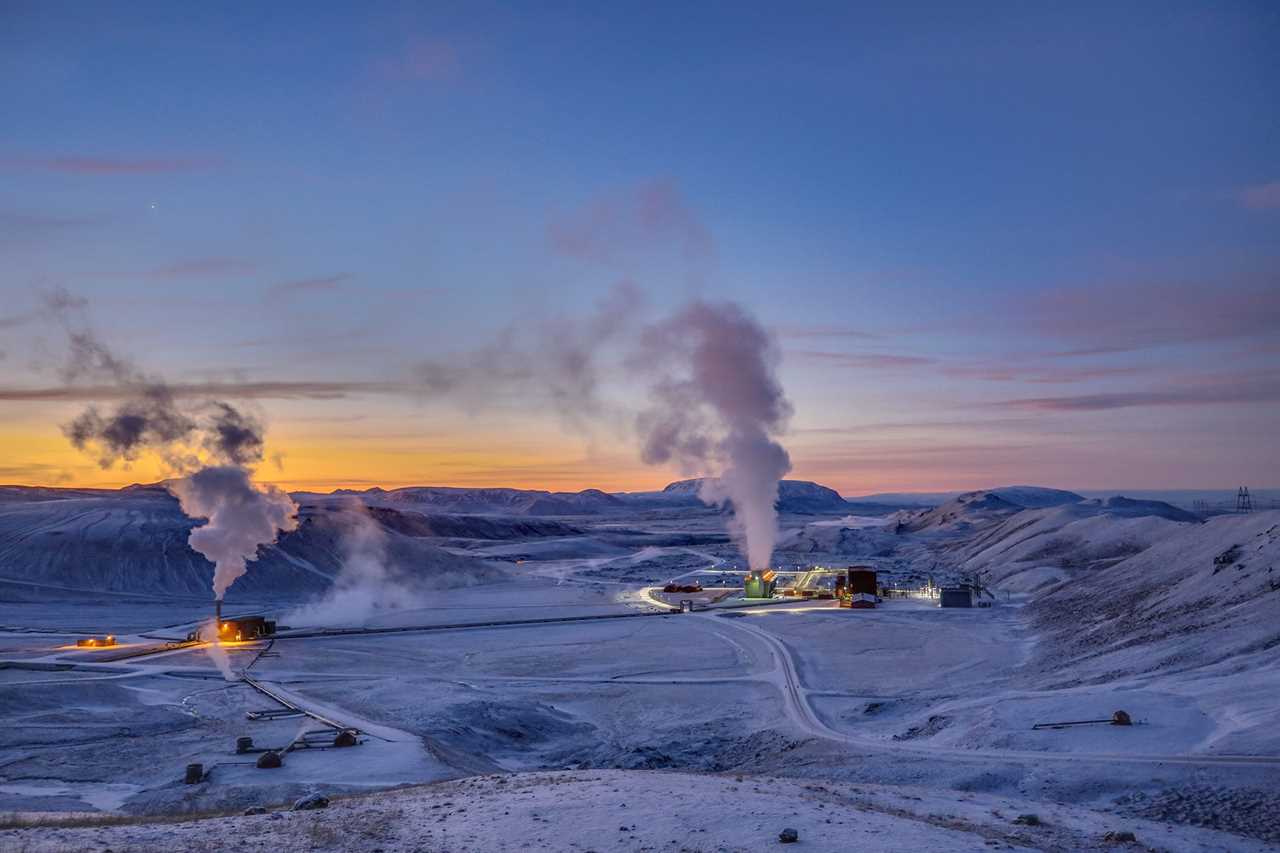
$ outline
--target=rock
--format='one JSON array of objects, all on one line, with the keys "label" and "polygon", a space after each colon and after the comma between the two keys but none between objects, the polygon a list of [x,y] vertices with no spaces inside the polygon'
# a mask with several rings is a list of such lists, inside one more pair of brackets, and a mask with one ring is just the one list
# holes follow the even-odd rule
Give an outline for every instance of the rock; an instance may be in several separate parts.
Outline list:
[{"label": "rock", "polygon": [[1135,834],[1131,831],[1123,830],[1121,831],[1110,831],[1105,834],[1103,838],[1103,843],[1116,845],[1121,844],[1136,844],[1137,840]]},{"label": "rock", "polygon": [[358,742],[357,736],[354,730],[348,729],[344,729],[335,736],[333,744],[334,747],[347,747],[356,746]]},{"label": "rock", "polygon": [[784,828],[779,835],[779,841],[782,843],[793,843],[798,841],[798,831],[792,828]]},{"label": "rock", "polygon": [[279,753],[275,751],[268,751],[261,754],[256,761],[256,766],[261,769],[269,769],[282,767],[282,759]]},{"label": "rock", "polygon": [[300,799],[294,803],[292,810],[298,811],[303,810],[311,810],[328,808],[330,801],[327,797],[320,794],[312,794],[308,796]]},{"label": "rock", "polygon": [[267,814],[267,810],[261,806],[250,806],[244,810],[242,814],[246,816],[259,815]]},{"label": "rock", "polygon": [[1037,814],[1030,813],[1028,814],[1022,814],[1015,818],[1013,822],[1014,824],[1030,826],[1037,826],[1041,825],[1041,821]]}]

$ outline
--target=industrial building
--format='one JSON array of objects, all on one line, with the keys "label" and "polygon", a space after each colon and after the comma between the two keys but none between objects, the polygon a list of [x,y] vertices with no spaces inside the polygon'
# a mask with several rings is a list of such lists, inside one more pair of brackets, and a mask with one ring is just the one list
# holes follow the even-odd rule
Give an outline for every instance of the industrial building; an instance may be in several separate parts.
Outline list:
[{"label": "industrial building", "polygon": [[974,589],[969,585],[964,584],[956,586],[943,586],[940,593],[940,606],[944,608],[972,608],[974,604]]},{"label": "industrial building", "polygon": [[[230,617],[218,621],[218,632],[220,641],[241,641],[259,639],[273,635],[276,630],[276,622],[260,616],[244,616],[242,617]],[[188,640],[193,641],[201,639],[199,629],[189,633]]]},{"label": "industrial building", "polygon": [[775,592],[777,573],[772,570],[754,570],[746,575],[744,583],[745,588],[744,593],[745,598],[767,599],[773,597]]},{"label": "industrial building", "polygon": [[867,609],[876,607],[879,601],[876,571],[868,566],[849,566],[842,580],[844,584],[838,584],[837,596],[838,606],[856,609]]}]

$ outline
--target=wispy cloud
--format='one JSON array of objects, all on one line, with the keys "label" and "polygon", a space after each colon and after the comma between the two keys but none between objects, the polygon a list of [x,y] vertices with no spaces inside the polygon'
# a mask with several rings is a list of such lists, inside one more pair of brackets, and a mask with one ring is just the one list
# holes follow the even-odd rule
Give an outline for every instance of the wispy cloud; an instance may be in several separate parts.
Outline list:
[{"label": "wispy cloud", "polygon": [[798,359],[829,364],[839,367],[875,369],[905,369],[935,364],[938,360],[930,357],[880,353],[851,353],[805,350],[786,350],[787,355]]},{"label": "wispy cloud", "polygon": [[14,232],[58,230],[103,224],[108,221],[105,217],[95,216],[65,216],[7,211],[0,211],[0,232]]},{"label": "wispy cloud", "polygon": [[310,293],[336,290],[344,283],[353,279],[354,275],[348,272],[343,272],[325,276],[304,278],[287,281],[271,285],[267,290],[266,294],[268,298],[281,298],[300,293]]},{"label": "wispy cloud", "polygon": [[548,240],[553,249],[568,256],[597,263],[610,263],[631,252],[673,246],[692,264],[705,264],[714,260],[715,248],[711,233],[688,204],[674,180],[656,179],[596,196],[580,208],[553,218],[548,227]]},{"label": "wispy cloud", "polygon": [[1017,309],[1029,327],[1047,340],[1059,342],[1064,347],[1048,354],[1055,357],[1076,357],[1128,352],[1155,347],[1197,344],[1280,334],[1280,273],[1270,270],[1266,275],[1246,281],[1165,282],[1151,283],[1120,282],[1052,290],[1037,296]]},{"label": "wispy cloud", "polygon": [[1280,209],[1280,181],[1272,181],[1243,188],[1236,194],[1236,198],[1240,204],[1247,208],[1255,210],[1269,210]]},{"label": "wispy cloud", "polygon": [[[382,381],[244,381],[173,384],[166,387],[175,398],[290,399],[338,399],[352,396],[372,394],[398,394],[409,393],[410,389],[402,383]],[[69,402],[104,402],[131,398],[137,389],[129,386],[102,385],[17,388],[0,388],[0,401],[13,402],[35,402],[46,401]]]},{"label": "wispy cloud", "polygon": [[883,335],[850,327],[834,325],[784,326],[774,327],[774,332],[779,338],[788,339],[841,339],[874,340],[883,338]]},{"label": "wispy cloud", "polygon": [[148,269],[143,272],[146,277],[162,279],[222,275],[239,275],[253,273],[259,269],[257,262],[243,259],[223,257],[211,257],[186,260],[158,266]]},{"label": "wispy cloud", "polygon": [[410,35],[399,49],[375,62],[374,69],[378,76],[394,80],[427,81],[442,81],[456,78],[461,72],[460,51],[457,44],[447,39],[436,36]]},{"label": "wispy cloud", "polygon": [[1163,388],[1066,396],[1013,399],[992,404],[1000,408],[1040,411],[1071,412],[1101,411],[1143,407],[1188,406],[1280,402],[1280,373],[1269,372],[1257,375],[1206,377],[1197,381]]},{"label": "wispy cloud", "polygon": [[1042,384],[1066,384],[1137,375],[1150,372],[1151,368],[1138,366],[1099,366],[1081,367],[1054,365],[1043,366],[993,363],[986,365],[962,365],[944,366],[939,369],[942,374],[954,378],[999,382],[1022,382]]},{"label": "wispy cloud", "polygon": [[218,167],[224,161],[208,158],[149,158],[135,159],[89,156],[54,156],[50,157],[16,157],[0,158],[0,168],[12,171],[39,171],[80,175],[142,175],[202,171]]}]

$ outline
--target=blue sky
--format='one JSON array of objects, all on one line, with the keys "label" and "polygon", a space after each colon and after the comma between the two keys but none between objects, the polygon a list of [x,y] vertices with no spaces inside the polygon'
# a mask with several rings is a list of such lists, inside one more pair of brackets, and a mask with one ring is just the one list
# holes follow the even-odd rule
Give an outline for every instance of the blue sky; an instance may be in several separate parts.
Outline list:
[{"label": "blue sky", "polygon": [[399,379],[415,362],[481,347],[512,325],[583,313],[621,279],[634,281],[658,312],[693,297],[737,299],[780,335],[784,383],[797,409],[788,441],[798,472],[848,491],[961,488],[1022,479],[1069,487],[1205,487],[1280,480],[1277,241],[1280,223],[1280,10],[1267,3],[649,5],[628,10],[597,4],[344,4],[84,5],[9,2],[0,15],[0,300],[0,430],[6,439],[0,481],[126,483],[149,471],[100,471],[67,450],[57,426],[83,401],[22,393],[55,385],[56,331],[40,314],[41,294],[60,287],[86,298],[97,331],[144,367],[179,381],[350,381],[339,397],[255,396],[285,457],[281,481],[322,486],[371,481],[630,487],[662,483],[671,473],[644,469],[620,437],[567,434],[548,412],[520,411],[517,446],[491,453],[493,437],[511,434],[511,410],[475,411],[358,385]]}]

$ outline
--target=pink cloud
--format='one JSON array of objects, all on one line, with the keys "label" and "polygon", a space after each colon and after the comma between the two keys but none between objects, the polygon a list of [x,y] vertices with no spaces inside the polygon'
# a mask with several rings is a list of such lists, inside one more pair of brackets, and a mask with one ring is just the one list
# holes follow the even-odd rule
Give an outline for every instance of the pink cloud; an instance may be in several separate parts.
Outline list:
[{"label": "pink cloud", "polygon": [[440,81],[456,78],[461,70],[459,50],[454,43],[439,37],[414,35],[408,38],[402,49],[392,55],[375,62],[375,70],[382,78],[396,80]]},{"label": "pink cloud", "polygon": [[849,353],[803,350],[789,350],[786,354],[801,359],[826,363],[841,367],[877,369],[895,369],[910,368],[935,364],[937,359],[927,357],[880,353]]},{"label": "pink cloud", "polygon": [[554,219],[547,228],[550,246],[560,253],[587,261],[609,263],[632,251],[675,246],[689,263],[702,264],[713,260],[715,252],[714,242],[709,231],[688,205],[677,185],[672,180],[658,179],[599,195],[577,210]]},{"label": "pink cloud", "polygon": [[1065,347],[1050,354],[1056,356],[1084,356],[1135,351],[1152,347],[1212,342],[1280,333],[1280,290],[1274,270],[1256,280],[1215,280],[1179,282],[1118,282],[1057,289],[1037,295],[1018,309],[1028,327],[1046,339],[1060,342]]},{"label": "pink cloud", "polygon": [[1012,382],[1016,381],[1049,384],[1064,384],[1133,375],[1148,372],[1148,367],[1100,366],[1088,367],[1032,366],[995,363],[987,365],[963,365],[942,367],[939,371],[948,377],[1000,382]]},{"label": "pink cloud", "polygon": [[831,325],[789,326],[775,326],[775,334],[782,338],[810,339],[819,338],[844,338],[866,340],[882,339],[883,335],[845,326]]},{"label": "pink cloud", "polygon": [[145,277],[162,279],[219,275],[240,275],[252,273],[258,269],[258,265],[251,261],[235,258],[214,257],[181,261],[150,268],[142,273]]},{"label": "pink cloud", "polygon": [[339,288],[342,284],[354,278],[353,274],[346,272],[325,276],[321,276],[291,280],[272,285],[268,291],[268,296],[279,297],[297,293],[309,293],[334,290]]},{"label": "pink cloud", "polygon": [[93,175],[132,175],[155,174],[205,170],[220,165],[221,161],[214,159],[133,159],[80,156],[36,158],[9,158],[0,160],[0,166],[10,170],[28,170],[47,171],[66,174]]},{"label": "pink cloud", "polygon": [[1280,209],[1280,181],[1273,181],[1244,188],[1237,193],[1237,199],[1245,207],[1256,210]]},{"label": "pink cloud", "polygon": [[998,407],[1024,410],[1061,412],[1098,411],[1143,407],[1189,406],[1280,402],[1280,372],[1264,372],[1253,374],[1200,377],[1179,384],[1162,388],[1068,396],[1015,399],[993,404]]}]

